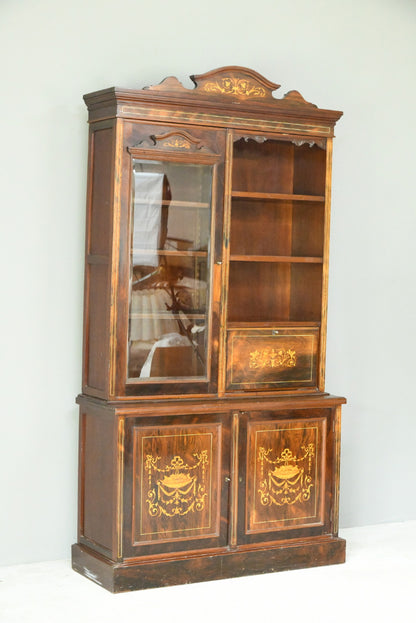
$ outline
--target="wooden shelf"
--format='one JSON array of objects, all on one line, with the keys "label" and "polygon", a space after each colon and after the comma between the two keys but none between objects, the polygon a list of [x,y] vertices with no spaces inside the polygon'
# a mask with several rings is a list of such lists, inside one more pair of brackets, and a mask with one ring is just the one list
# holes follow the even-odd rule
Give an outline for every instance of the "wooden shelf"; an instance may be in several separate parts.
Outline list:
[{"label": "wooden shelf", "polygon": [[[177,316],[170,311],[161,311],[153,313],[149,312],[145,313],[135,312],[129,314],[129,319],[149,319],[151,318],[167,320],[175,320]],[[180,318],[183,320],[206,320],[206,314],[198,314],[192,313],[180,312]]]},{"label": "wooden shelf", "polygon": [[325,202],[325,196],[317,195],[304,195],[281,193],[248,192],[244,191],[232,191],[231,194],[232,198],[250,199],[257,200],[269,200],[273,201],[280,200],[300,201],[311,202]]},{"label": "wooden shelf", "polygon": [[132,252],[136,255],[141,254],[146,255],[150,255],[152,254],[160,256],[181,257],[197,257],[208,258],[208,251],[193,251],[165,250],[143,249],[134,249],[133,247]]},{"label": "wooden shelf", "polygon": [[286,256],[258,255],[240,255],[234,254],[230,256],[230,261],[241,262],[259,262],[282,263],[308,263],[323,264],[323,257]]},{"label": "wooden shelf", "polygon": [[190,201],[168,200],[163,200],[156,202],[150,202],[144,199],[141,199],[136,197],[134,201],[134,205],[147,205],[150,203],[156,203],[162,206],[177,207],[181,208],[194,209],[202,209],[200,208],[206,209],[210,208],[210,203],[194,202]]}]

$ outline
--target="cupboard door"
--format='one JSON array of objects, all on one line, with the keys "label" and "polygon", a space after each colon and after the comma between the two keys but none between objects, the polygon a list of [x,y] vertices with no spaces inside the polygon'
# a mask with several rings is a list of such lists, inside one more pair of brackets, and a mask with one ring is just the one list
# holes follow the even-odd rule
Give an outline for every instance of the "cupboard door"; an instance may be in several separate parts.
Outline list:
[{"label": "cupboard door", "polygon": [[246,442],[246,457],[240,456],[241,474],[245,473],[239,494],[240,541],[246,543],[323,534],[329,531],[330,523],[329,495],[331,484],[328,477],[331,459],[329,451],[329,421],[331,410],[327,409],[315,410],[310,409],[273,413],[251,413],[241,430]]},{"label": "cupboard door", "polygon": [[126,490],[125,555],[136,556],[153,553],[217,547],[226,543],[227,486],[221,486],[229,481],[229,449],[228,434],[224,424],[227,416],[201,416],[199,422],[187,420],[187,416],[182,416],[182,422],[177,418],[162,417],[152,421],[136,421],[129,424],[126,444],[128,448],[126,471]]}]

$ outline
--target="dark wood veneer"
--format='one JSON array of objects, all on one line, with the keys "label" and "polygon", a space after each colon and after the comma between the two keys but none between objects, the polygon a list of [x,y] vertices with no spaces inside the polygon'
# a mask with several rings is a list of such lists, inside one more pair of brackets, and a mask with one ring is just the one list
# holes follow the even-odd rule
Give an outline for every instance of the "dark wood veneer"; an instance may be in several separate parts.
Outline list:
[{"label": "dark wood veneer", "polygon": [[84,546],[74,545],[72,551],[73,568],[84,576],[114,593],[214,580],[251,575],[341,563],[345,562],[345,540],[331,536],[324,538],[317,538],[292,542],[283,542],[277,545],[243,551],[222,553],[203,552],[196,555],[169,560],[153,560],[149,562],[116,564]]},{"label": "dark wood veneer", "polygon": [[187,89],[173,76],[159,84],[136,91],[113,88],[86,95],[90,127],[85,272],[83,393],[77,398],[80,408],[79,504],[79,538],[72,551],[73,569],[111,591],[116,592],[344,562],[346,542],[338,537],[340,438],[340,410],[346,399],[324,393],[332,139],[341,112],[320,109],[293,90],[280,99],[273,95],[278,86],[251,69],[231,66],[192,76],[195,89]]}]

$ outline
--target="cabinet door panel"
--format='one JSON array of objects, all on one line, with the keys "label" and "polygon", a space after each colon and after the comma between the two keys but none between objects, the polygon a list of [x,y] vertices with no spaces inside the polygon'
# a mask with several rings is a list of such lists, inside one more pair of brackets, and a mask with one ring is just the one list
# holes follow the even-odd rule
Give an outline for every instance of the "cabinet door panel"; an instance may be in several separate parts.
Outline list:
[{"label": "cabinet door panel", "polygon": [[217,547],[226,543],[226,522],[221,522],[221,517],[226,515],[226,488],[221,486],[229,472],[227,455],[228,449],[228,434],[224,430],[220,417],[205,418],[199,423],[186,423],[186,415],[182,424],[174,423],[172,418],[162,418],[162,422],[155,422],[149,426],[137,421],[131,428],[129,439],[132,452],[130,456],[131,480],[131,516],[126,527],[126,546],[130,554],[139,555],[161,551],[178,551],[206,547]]},{"label": "cabinet door panel", "polygon": [[240,518],[244,523],[244,532],[239,533],[243,543],[286,538],[305,535],[322,534],[327,527],[329,515],[326,501],[327,481],[327,434],[328,426],[327,409],[305,415],[303,411],[278,414],[254,414],[247,420],[247,427],[242,433],[246,435],[247,445],[245,472],[246,487],[240,489]]}]

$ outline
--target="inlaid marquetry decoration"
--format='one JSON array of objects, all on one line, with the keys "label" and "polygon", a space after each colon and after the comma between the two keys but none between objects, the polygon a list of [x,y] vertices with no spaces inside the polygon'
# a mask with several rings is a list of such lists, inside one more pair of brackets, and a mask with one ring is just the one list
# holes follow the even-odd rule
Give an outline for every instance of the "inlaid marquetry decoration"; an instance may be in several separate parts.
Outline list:
[{"label": "inlaid marquetry decoration", "polygon": [[161,144],[165,147],[171,147],[175,149],[179,149],[190,150],[191,148],[191,142],[187,139],[182,136],[175,136],[177,137],[172,137],[169,139],[164,140]]},{"label": "inlaid marquetry decoration", "polygon": [[161,426],[154,429],[145,429],[138,427],[135,431],[134,471],[136,475],[133,497],[134,501],[133,534],[135,543],[197,537],[216,533],[218,529],[218,506],[220,499],[215,485],[219,477],[219,460],[217,447],[220,431],[218,424],[210,425],[192,425],[182,428],[167,426]]},{"label": "inlaid marquetry decoration", "polygon": [[273,99],[272,92],[281,86],[271,82],[255,71],[241,67],[230,66],[221,68],[201,75],[190,77],[196,86],[195,91],[199,91],[209,95],[230,96],[236,97],[240,99],[256,99],[260,100]]},{"label": "inlaid marquetry decoration", "polygon": [[317,374],[317,356],[319,328],[310,326],[306,329],[291,328],[267,329],[248,327],[241,327],[237,329],[230,329],[227,333],[227,366],[226,373],[227,389],[248,389],[281,387],[312,386],[316,384]]},{"label": "inlaid marquetry decoration", "polygon": [[198,138],[185,131],[175,131],[177,130],[158,135],[151,135],[143,139],[130,148],[129,151],[134,153],[137,149],[158,149],[166,151],[178,151],[188,153],[213,153],[211,149],[208,147]]},{"label": "inlaid marquetry decoration", "polygon": [[265,89],[246,79],[241,79],[230,77],[226,77],[218,80],[205,83],[204,87],[203,87],[206,92],[230,95],[234,94],[247,97],[255,96],[264,98],[266,95]]},{"label": "inlaid marquetry decoration", "polygon": [[247,526],[249,532],[259,532],[284,529],[306,525],[322,523],[322,494],[324,488],[322,468],[324,441],[326,430],[326,422],[322,419],[315,419],[307,422],[286,420],[278,422],[271,420],[260,423],[256,422],[249,423],[248,441],[249,464],[254,466],[248,477],[247,500]]},{"label": "inlaid marquetry decoration", "polygon": [[194,453],[195,464],[190,465],[179,456],[173,457],[169,464],[163,465],[159,456],[146,455],[145,468],[148,475],[148,487],[147,502],[149,514],[153,517],[164,515],[171,518],[177,515],[186,515],[191,512],[201,512],[205,507],[206,500],[208,496],[206,485],[206,473],[209,466],[208,454],[205,449],[200,453]]},{"label": "inlaid marquetry decoration", "polygon": [[258,491],[262,505],[267,506],[274,504],[280,506],[304,502],[310,500],[311,490],[315,485],[312,475],[312,460],[315,455],[315,445],[311,443],[302,448],[303,455],[298,457],[288,448],[284,449],[279,456],[272,458],[272,448],[267,449],[261,446],[258,451],[258,461],[260,468],[260,485]]},{"label": "inlaid marquetry decoration", "polygon": [[274,348],[266,348],[261,350],[256,350],[249,353],[249,366],[251,369],[272,368],[284,367],[291,368],[296,366],[296,350],[289,348],[287,350]]}]

